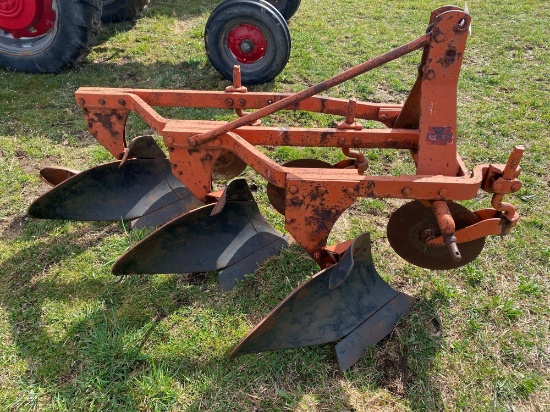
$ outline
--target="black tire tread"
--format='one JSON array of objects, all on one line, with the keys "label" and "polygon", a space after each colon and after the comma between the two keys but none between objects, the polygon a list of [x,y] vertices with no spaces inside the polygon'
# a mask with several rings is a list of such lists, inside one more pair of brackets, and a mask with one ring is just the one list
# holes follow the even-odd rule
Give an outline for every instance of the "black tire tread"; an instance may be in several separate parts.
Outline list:
[{"label": "black tire tread", "polygon": [[112,23],[130,20],[135,20],[146,8],[149,4],[151,0],[117,0],[111,3],[103,5],[103,12],[101,20],[105,23]]},{"label": "black tire tread", "polygon": [[277,10],[281,13],[281,14],[287,21],[295,14],[299,7],[301,2],[301,0],[289,0],[283,1],[283,4],[278,7],[275,3],[277,3],[276,1],[268,0],[268,2],[278,9]]},{"label": "black tire tread", "polygon": [[[227,80],[233,80],[233,64],[240,64],[236,61],[229,61],[224,58],[224,54],[220,47],[220,39],[223,35],[223,26],[233,19],[238,20],[242,18],[257,18],[256,22],[266,25],[268,30],[277,30],[273,34],[276,38],[274,42],[278,42],[278,46],[273,45],[276,49],[276,54],[270,65],[261,71],[250,71],[246,64],[241,64],[241,78],[243,84],[252,85],[266,83],[273,80],[284,68],[290,56],[291,46],[291,40],[289,30],[286,21],[276,8],[268,2],[263,0],[224,0],[211,14],[206,24],[205,31],[205,46],[209,60],[217,71]],[[266,19],[271,19],[267,23]]]},{"label": "black tire tread", "polygon": [[34,74],[45,73],[58,73],[63,69],[81,63],[89,53],[97,40],[100,31],[102,4],[101,0],[58,0],[58,17],[63,23],[59,24],[57,34],[48,48],[37,54],[16,56],[0,52],[0,66],[12,71],[21,71]]}]

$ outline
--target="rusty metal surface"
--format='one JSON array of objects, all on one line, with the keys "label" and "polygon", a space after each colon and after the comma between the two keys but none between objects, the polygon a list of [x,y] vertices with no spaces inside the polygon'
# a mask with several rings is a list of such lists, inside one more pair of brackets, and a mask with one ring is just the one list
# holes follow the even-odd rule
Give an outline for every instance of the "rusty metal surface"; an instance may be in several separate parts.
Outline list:
[{"label": "rusty metal surface", "polygon": [[[408,311],[401,309],[396,312],[388,304],[400,294],[383,281],[376,271],[372,259],[369,233],[358,236],[345,254],[352,253],[353,259],[343,259],[331,268],[323,270],[301,285],[288,296],[241,341],[233,350],[229,356],[234,357],[250,353],[276,350],[321,344],[335,341],[351,334],[360,326],[364,329],[377,328],[380,322],[380,316],[389,318],[388,324],[394,324],[397,319]],[[338,287],[331,289],[329,285],[330,277],[334,270],[342,270],[350,274]],[[347,344],[357,351],[363,351],[365,347],[355,347],[355,345],[374,344],[386,335],[377,340],[370,340],[350,338]],[[342,365],[348,367],[350,362],[343,361]],[[392,330],[385,328],[386,334]],[[344,354],[342,359],[348,359]]]},{"label": "rusty metal surface", "polygon": [[56,166],[49,166],[40,170],[40,177],[43,182],[53,187],[56,186],[79,173],[79,171],[72,169],[64,167]]},{"label": "rusty metal surface", "polygon": [[[388,241],[397,254],[407,261],[421,267],[434,270],[445,270],[459,267],[468,263],[477,257],[484,247],[485,237],[458,244],[462,259],[456,262],[451,255],[446,245],[431,247],[426,244],[430,237],[437,237],[442,234],[432,208],[418,201],[413,201],[402,206],[391,215],[387,228]],[[448,206],[457,230],[478,223],[479,217],[458,203],[448,202]]]},{"label": "rusty metal surface", "polygon": [[220,285],[223,290],[230,290],[246,273],[253,273],[261,263],[278,252],[287,242],[281,233],[275,230],[262,216],[245,181],[241,178],[231,182],[220,199],[224,207],[215,209],[217,204],[204,206],[181,216],[158,229],[135,246],[117,260],[112,270],[115,275],[170,273],[198,273],[224,269],[220,275]]},{"label": "rusty metal surface", "polygon": [[[270,203],[277,211],[283,215],[285,215],[285,206],[286,190],[282,187],[278,187],[271,183],[268,183],[266,187],[266,192]],[[296,159],[283,164],[284,167],[291,168],[307,168],[318,169],[323,168],[332,169],[335,167],[327,162],[317,159]]]},{"label": "rusty metal surface", "polygon": [[[124,124],[126,111],[134,111],[164,138],[174,175],[200,200],[206,202],[212,187],[212,179],[226,154],[231,153],[239,165],[230,173],[235,176],[246,163],[268,181],[268,189],[278,210],[285,214],[285,227],[290,233],[322,267],[335,261],[325,250],[327,237],[336,219],[360,197],[399,198],[437,201],[473,199],[480,188],[495,192],[493,203],[513,225],[520,217],[512,206],[502,201],[502,195],[521,187],[516,178],[510,179],[501,178],[505,166],[500,170],[494,165],[478,165],[470,175],[456,152],[456,89],[470,23],[469,15],[453,5],[433,10],[426,34],[413,41],[296,94],[277,94],[250,92],[235,85],[224,92],[207,91],[81,88],[76,93],[78,105],[87,111],[89,131],[114,154],[125,147]],[[370,103],[316,96],[315,94],[416,49],[422,49],[417,79],[404,106]],[[332,147],[359,158],[359,169],[312,169],[281,166],[257,149],[257,145]],[[416,174],[397,176],[373,176],[361,174],[366,167],[366,158],[357,148],[389,148],[410,150],[416,169]],[[282,109],[303,110],[341,115],[345,119],[335,128],[264,127],[254,121]],[[166,119],[157,113],[151,106],[210,107],[237,110],[239,118],[231,122]],[[377,120],[390,128],[384,129],[364,129],[356,119]],[[452,232],[444,235],[450,248],[455,249]],[[493,225],[477,225],[477,230],[494,230]],[[487,183],[489,173],[497,180],[493,184]],[[478,238],[491,233],[479,233]]]}]

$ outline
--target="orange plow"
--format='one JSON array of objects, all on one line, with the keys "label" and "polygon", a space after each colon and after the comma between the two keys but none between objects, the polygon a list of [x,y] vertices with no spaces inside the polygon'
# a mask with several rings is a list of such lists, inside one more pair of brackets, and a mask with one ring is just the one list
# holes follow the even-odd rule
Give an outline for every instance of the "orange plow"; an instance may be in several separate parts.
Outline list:
[{"label": "orange plow", "polygon": [[[323,269],[288,296],[234,350],[231,356],[339,341],[335,348],[342,371],[353,365],[369,345],[376,344],[393,329],[399,318],[408,312],[413,302],[412,298],[391,288],[378,275],[371,259],[368,233],[338,245],[327,245],[327,239],[337,219],[360,198],[394,198],[411,200],[392,214],[387,232],[390,245],[405,260],[428,269],[451,269],[467,264],[482,252],[486,235],[506,235],[520,218],[513,205],[503,202],[503,196],[520,190],[519,164],[524,147],[514,147],[506,164],[484,164],[468,170],[457,152],[457,126],[456,107],[457,85],[471,17],[459,7],[446,6],[433,11],[425,35],[296,94],[249,92],[240,84],[238,67],[234,75],[234,85],[221,92],[212,91],[81,88],[75,93],[78,105],[84,110],[89,131],[116,158],[114,162],[72,175],[30,205],[29,215],[42,218],[105,220],[123,218],[151,226],[163,225],[120,258],[112,269],[115,274],[152,273],[182,273],[220,270],[220,286],[226,291],[285,245],[288,240],[263,218],[244,179],[235,179],[221,192],[213,192],[212,179],[237,177],[247,165],[267,180],[268,201],[284,216],[285,229]],[[417,78],[404,104],[371,103],[318,96],[321,92],[416,50],[422,50]],[[370,175],[363,149],[377,148],[409,150],[417,170],[413,175],[388,176]],[[333,165],[317,159],[303,159],[280,165],[259,150],[257,146],[329,147],[341,150],[348,159]],[[280,110],[299,110],[342,116],[343,120],[333,128],[265,127],[260,120]],[[152,108],[161,106],[232,109],[238,114],[235,120],[227,122],[167,119]],[[162,137],[168,158],[151,138],[143,137],[126,144],[125,121],[133,110]],[[491,207],[473,212],[456,202],[474,198],[480,189],[492,194]],[[383,128],[365,129],[357,120],[379,121]],[[103,203],[109,203],[109,213],[104,212]]]}]

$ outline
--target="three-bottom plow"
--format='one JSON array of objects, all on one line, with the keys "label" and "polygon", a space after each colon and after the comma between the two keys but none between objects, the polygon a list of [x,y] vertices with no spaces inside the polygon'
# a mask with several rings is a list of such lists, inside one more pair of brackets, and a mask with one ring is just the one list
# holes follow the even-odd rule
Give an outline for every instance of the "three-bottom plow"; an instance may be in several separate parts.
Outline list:
[{"label": "three-bottom plow", "polygon": [[[263,218],[244,179],[235,179],[221,192],[212,192],[213,178],[231,179],[250,166],[268,181],[267,191],[270,202],[285,218],[285,229],[323,269],[288,296],[233,350],[230,356],[339,341],[336,350],[341,371],[347,369],[361,357],[367,347],[383,339],[413,304],[412,298],[389,287],[376,272],[370,253],[370,240],[367,233],[341,244],[327,247],[327,238],[338,217],[360,197],[412,199],[392,214],[387,231],[389,243],[400,256],[418,266],[433,269],[457,268],[475,259],[482,250],[486,235],[506,235],[520,217],[513,206],[502,201],[504,195],[519,190],[519,163],[524,148],[515,146],[506,164],[477,165],[470,173],[457,154],[456,98],[458,77],[470,24],[470,16],[458,7],[446,6],[433,11],[426,35],[294,95],[250,92],[240,85],[237,67],[234,84],[224,92],[81,88],[76,93],[77,105],[84,109],[89,131],[117,160],[80,173],[56,168],[43,172],[43,178],[59,184],[32,204],[28,214],[42,218],[97,220],[130,219],[135,226],[162,226],[118,259],[113,268],[114,274],[183,273],[219,270],[220,287],[226,291],[285,245],[288,240]],[[423,50],[416,80],[404,105],[371,103],[316,96],[327,89],[418,49]],[[410,151],[416,167],[416,175],[384,176],[366,175],[367,160],[358,148],[404,149]],[[332,165],[317,159],[303,159],[280,165],[255,148],[259,146],[299,146],[340,148],[349,159]],[[334,128],[262,127],[260,119],[282,109],[310,111],[346,117]],[[235,110],[239,118],[230,122],[165,119],[152,106],[226,108]],[[149,135],[134,139],[128,146],[125,137],[126,118],[133,110],[164,139],[168,158]],[[454,201],[473,199],[480,189],[492,194],[492,208],[472,212]],[[375,120],[387,126],[380,129],[364,129],[356,119]]]}]

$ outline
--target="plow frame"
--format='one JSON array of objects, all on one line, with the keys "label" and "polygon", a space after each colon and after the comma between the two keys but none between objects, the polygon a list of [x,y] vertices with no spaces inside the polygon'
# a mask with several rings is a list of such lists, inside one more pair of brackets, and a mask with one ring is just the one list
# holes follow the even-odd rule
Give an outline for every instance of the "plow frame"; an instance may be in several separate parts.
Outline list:
[{"label": "plow frame", "polygon": [[[77,105],[84,110],[89,132],[117,159],[125,161],[129,152],[124,129],[129,113],[133,111],[161,136],[168,151],[173,174],[201,201],[208,201],[212,191],[212,175],[216,162],[223,154],[231,152],[275,186],[285,189],[285,228],[323,268],[339,260],[339,247],[326,248],[328,235],[340,215],[360,197],[413,199],[420,200],[433,207],[442,234],[427,241],[428,246],[448,245],[452,255],[455,245],[492,234],[506,234],[519,218],[513,206],[502,201],[503,195],[517,191],[522,187],[518,178],[523,146],[515,147],[506,164],[484,164],[468,170],[456,151],[457,135],[456,102],[458,79],[470,23],[469,15],[457,7],[448,6],[432,12],[426,35],[296,94],[249,92],[241,85],[237,74],[234,85],[224,91],[161,90],[145,89],[81,88],[76,92]],[[259,150],[255,146],[337,147],[355,161],[365,158],[358,150],[376,148],[409,150],[416,166],[416,175],[380,176],[364,174],[364,167],[352,168],[311,169],[281,166]],[[417,78],[404,104],[371,103],[317,96],[322,92],[356,76],[419,49],[423,50]],[[279,110],[298,110],[342,116],[346,119],[333,128],[265,127],[258,121]],[[480,189],[493,194],[492,209],[477,211],[480,223],[456,231],[445,201],[473,199]],[[232,122],[167,119],[154,110],[154,106],[232,109],[239,117]],[[363,129],[356,119],[378,121],[387,127],[378,129]]]}]

